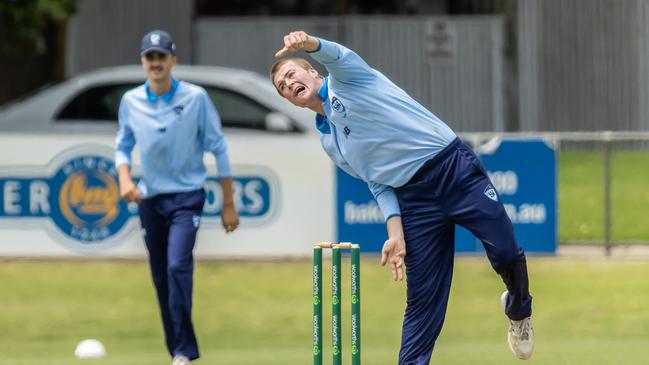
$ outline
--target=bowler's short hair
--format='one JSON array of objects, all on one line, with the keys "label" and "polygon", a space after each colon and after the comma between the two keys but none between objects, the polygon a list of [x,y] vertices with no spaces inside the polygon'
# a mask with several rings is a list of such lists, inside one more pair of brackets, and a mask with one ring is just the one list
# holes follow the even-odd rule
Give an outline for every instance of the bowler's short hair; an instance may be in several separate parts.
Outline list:
[{"label": "bowler's short hair", "polygon": [[306,70],[313,68],[313,66],[306,59],[302,58],[287,58],[276,61],[272,66],[270,72],[270,79],[273,84],[280,95],[282,95],[280,91],[277,87],[274,82],[274,78],[277,72],[281,66],[290,61],[294,62],[296,64],[300,67]]}]

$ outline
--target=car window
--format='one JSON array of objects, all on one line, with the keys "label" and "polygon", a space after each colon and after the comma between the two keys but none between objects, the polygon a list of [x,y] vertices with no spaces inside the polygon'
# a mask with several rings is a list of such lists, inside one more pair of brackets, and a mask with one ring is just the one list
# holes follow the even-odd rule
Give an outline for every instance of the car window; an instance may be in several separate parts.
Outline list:
[{"label": "car window", "polygon": [[[221,117],[223,127],[230,127],[263,130],[267,130],[266,121],[266,116],[273,111],[262,105],[256,101],[246,96],[230,90],[209,86],[203,86],[214,104]],[[294,132],[299,131],[294,128],[289,132]]]},{"label": "car window", "polygon": [[[116,122],[118,118],[118,112],[121,99],[125,92],[142,84],[138,83],[123,83],[119,84],[103,85],[86,89],[73,98],[70,102],[63,107],[56,117],[56,121],[86,121],[90,120],[112,122]],[[261,130],[267,130],[266,118],[272,110],[252,99],[244,95],[231,90],[210,86],[201,85],[206,91],[219,112],[223,128],[239,128]],[[300,132],[295,123],[290,120],[291,126],[283,132]]]},{"label": "car window", "polygon": [[124,93],[140,84],[136,83],[122,84],[103,85],[86,89],[75,97],[59,112],[56,118],[58,120],[93,120],[111,122],[117,121],[118,117],[119,104]]}]

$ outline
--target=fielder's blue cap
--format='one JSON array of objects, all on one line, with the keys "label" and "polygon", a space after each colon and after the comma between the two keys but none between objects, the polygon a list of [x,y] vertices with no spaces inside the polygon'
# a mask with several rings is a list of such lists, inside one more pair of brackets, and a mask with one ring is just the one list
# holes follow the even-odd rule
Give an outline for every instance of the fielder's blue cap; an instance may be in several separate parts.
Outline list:
[{"label": "fielder's blue cap", "polygon": [[140,55],[144,55],[150,52],[158,52],[166,54],[175,54],[175,45],[172,39],[170,34],[164,31],[160,30],[153,30],[144,36],[141,42],[140,49]]}]

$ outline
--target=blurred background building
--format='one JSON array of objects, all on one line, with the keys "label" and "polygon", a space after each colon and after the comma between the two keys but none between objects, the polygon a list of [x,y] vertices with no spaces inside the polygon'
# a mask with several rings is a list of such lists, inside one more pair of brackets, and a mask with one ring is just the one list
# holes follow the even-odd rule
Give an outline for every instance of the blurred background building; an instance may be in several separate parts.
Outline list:
[{"label": "blurred background building", "polygon": [[590,131],[609,130],[648,131],[649,85],[649,2],[642,0],[354,0],[273,0],[225,1],[203,0],[49,0],[5,0],[0,6],[0,84],[0,103],[17,98],[46,84],[101,67],[138,63],[138,44],[141,36],[153,28],[162,28],[172,33],[177,43],[179,60],[182,64],[205,64],[245,68],[265,75],[284,32],[299,29],[346,44],[459,131]]}]

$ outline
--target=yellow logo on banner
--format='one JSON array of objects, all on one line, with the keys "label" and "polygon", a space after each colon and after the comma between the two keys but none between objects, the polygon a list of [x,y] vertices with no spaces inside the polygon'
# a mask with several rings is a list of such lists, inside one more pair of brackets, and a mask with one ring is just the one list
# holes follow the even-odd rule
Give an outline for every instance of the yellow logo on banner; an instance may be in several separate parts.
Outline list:
[{"label": "yellow logo on banner", "polygon": [[89,215],[102,216],[95,225],[104,226],[110,224],[117,216],[119,212],[119,189],[114,179],[109,175],[102,171],[95,171],[95,177],[104,184],[101,186],[88,186],[87,177],[81,172],[77,172],[69,176],[65,181],[61,188],[59,196],[59,203],[62,214],[71,224],[77,227],[82,227],[87,225],[86,221],[79,216]]}]

